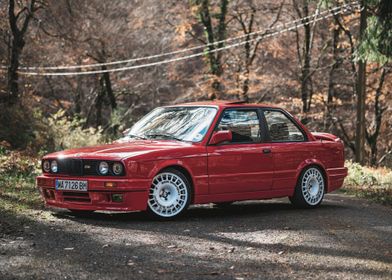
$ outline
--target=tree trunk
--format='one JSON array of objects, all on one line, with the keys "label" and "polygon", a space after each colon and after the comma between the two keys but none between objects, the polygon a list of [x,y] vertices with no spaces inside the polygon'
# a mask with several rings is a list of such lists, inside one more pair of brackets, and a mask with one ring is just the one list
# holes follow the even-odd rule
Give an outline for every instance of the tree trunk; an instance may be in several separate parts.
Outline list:
[{"label": "tree trunk", "polygon": [[96,109],[96,126],[97,128],[102,125],[102,106],[104,99],[105,94],[104,79],[102,76],[99,81],[100,85],[100,87],[98,91],[98,95],[97,96],[95,105]]},{"label": "tree trunk", "polygon": [[35,3],[35,0],[31,0],[28,7],[25,7],[27,13],[19,29],[18,24],[18,20],[21,15],[23,10],[15,14],[15,0],[9,0],[8,14],[10,27],[12,36],[11,47],[11,52],[10,65],[8,69],[8,79],[7,83],[8,97],[8,103],[12,105],[16,103],[18,99],[19,94],[18,77],[19,79],[18,72],[20,62],[20,55],[25,45],[24,36],[27,30],[30,21],[33,15]]},{"label": "tree trunk", "polygon": [[220,76],[222,75],[223,71],[221,60],[221,52],[215,52],[216,49],[224,46],[223,42],[219,43],[216,46],[214,43],[224,40],[226,35],[226,19],[228,0],[221,0],[220,5],[220,12],[218,16],[219,22],[215,31],[214,28],[211,17],[209,4],[209,0],[201,0],[200,11],[199,10],[200,19],[205,29],[208,46],[208,51],[207,56],[209,64],[210,71],[209,72],[215,76],[212,83],[212,89],[213,91],[209,98],[212,99],[219,97],[221,91],[221,87]]},{"label": "tree trunk", "polygon": [[219,66],[214,53],[215,47],[213,44],[215,41],[214,33],[210,14],[209,9],[209,0],[203,0],[201,5],[200,16],[202,22],[205,28],[207,43],[209,44],[207,58],[208,56],[210,72],[215,75],[219,75],[220,71],[220,66]]},{"label": "tree trunk", "polygon": [[[217,32],[217,41],[219,41],[220,42],[217,46],[217,48],[222,48],[224,45],[224,43],[220,41],[225,40],[226,36],[226,18],[227,12],[228,0],[221,0],[220,6],[220,10],[219,21]],[[216,53],[216,60],[218,63],[219,77],[223,72],[222,65],[221,61],[222,53],[221,51]]]},{"label": "tree trunk", "polygon": [[[308,103],[309,105],[308,99],[310,95],[311,88],[310,83],[310,75],[311,53],[311,26],[307,18],[304,28],[304,43],[303,50],[304,58],[303,65],[301,73],[301,97],[303,105],[303,112],[308,112],[310,108],[309,109]],[[308,0],[303,0],[303,16],[306,17],[310,14],[309,13]]]},{"label": "tree trunk", "polygon": [[371,150],[370,159],[370,164],[373,166],[377,165],[377,161],[378,147],[377,148],[379,133],[380,135],[381,126],[382,122],[383,114],[386,111],[387,107],[383,107],[380,103],[380,99],[382,92],[383,86],[386,78],[387,72],[383,66],[378,86],[376,90],[375,100],[374,107],[374,114],[375,128],[373,133],[369,133],[366,129],[365,131],[366,139],[369,145]]},{"label": "tree trunk", "polygon": [[340,64],[340,61],[338,53],[339,31],[340,31],[337,25],[335,27],[332,32],[332,49],[333,63],[329,71],[328,84],[327,103],[325,108],[324,129],[326,131],[331,124],[332,123],[331,118],[331,109],[333,106],[333,99],[335,96],[335,82],[336,77],[335,73],[338,68]]},{"label": "tree trunk", "polygon": [[334,82],[335,76],[334,74],[336,69],[339,67],[338,47],[339,35],[339,28],[335,27],[333,31],[332,54],[333,52],[333,63],[329,73],[328,92],[327,100],[327,104],[329,107],[332,103],[335,96]]},{"label": "tree trunk", "polygon": [[18,75],[19,61],[20,53],[21,53],[24,46],[24,40],[20,39],[18,35],[14,35],[12,40],[10,65],[8,69],[9,73],[8,74],[8,103],[11,104],[15,104],[18,99],[19,92],[18,81]]},{"label": "tree trunk", "polygon": [[[355,161],[363,165],[364,164],[365,148],[365,116],[366,86],[366,60],[360,60],[358,64],[358,74],[356,92],[357,90],[357,103],[356,122],[356,126],[355,147],[356,145]],[[364,40],[364,35],[367,25],[367,7],[362,0],[362,9],[360,17],[360,41]]]},{"label": "tree trunk", "polygon": [[[115,109],[117,106],[116,99],[114,95],[110,78],[110,74],[106,72],[107,73],[103,73],[103,77],[105,84],[106,93],[109,99],[111,106],[112,109]],[[106,70],[107,68],[106,66],[102,66],[102,70]]]},{"label": "tree trunk", "polygon": [[243,84],[242,91],[242,95],[241,99],[246,102],[250,101],[249,100],[248,92],[249,90],[249,79],[250,71],[249,67],[247,67],[244,74],[245,78]]}]

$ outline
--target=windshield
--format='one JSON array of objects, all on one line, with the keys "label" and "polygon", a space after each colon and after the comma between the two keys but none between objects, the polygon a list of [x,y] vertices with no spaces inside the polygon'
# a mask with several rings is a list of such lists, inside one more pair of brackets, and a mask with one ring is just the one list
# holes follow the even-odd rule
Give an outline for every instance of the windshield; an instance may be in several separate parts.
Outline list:
[{"label": "windshield", "polygon": [[154,110],[148,114],[135,124],[126,135],[125,139],[135,138],[138,139],[172,139],[182,141],[198,142],[202,140],[207,132],[216,114],[217,110],[216,108],[206,107],[162,107]]}]

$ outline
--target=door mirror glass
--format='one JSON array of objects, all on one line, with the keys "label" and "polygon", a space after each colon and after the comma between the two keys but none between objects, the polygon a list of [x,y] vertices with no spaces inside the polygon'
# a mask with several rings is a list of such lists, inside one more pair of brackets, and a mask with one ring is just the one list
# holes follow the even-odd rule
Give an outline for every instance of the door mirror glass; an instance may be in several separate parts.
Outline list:
[{"label": "door mirror glass", "polygon": [[226,142],[231,142],[232,140],[232,135],[231,131],[215,131],[212,136],[211,141],[210,139],[210,144],[213,145],[220,144]]}]

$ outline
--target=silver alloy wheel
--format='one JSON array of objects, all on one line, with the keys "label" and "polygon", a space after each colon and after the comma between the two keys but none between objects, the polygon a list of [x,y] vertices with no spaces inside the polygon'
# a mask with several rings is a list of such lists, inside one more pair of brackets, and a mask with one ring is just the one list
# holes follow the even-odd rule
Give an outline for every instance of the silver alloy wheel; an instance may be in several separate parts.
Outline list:
[{"label": "silver alloy wheel", "polygon": [[173,173],[169,172],[164,172],[157,175],[153,180],[149,195],[148,204],[150,208],[153,212],[159,216],[164,217],[173,217],[180,213],[183,210],[187,203],[188,197],[188,190],[186,184],[183,179],[179,176]]},{"label": "silver alloy wheel", "polygon": [[322,174],[319,169],[313,167],[308,169],[307,169],[303,175],[301,184],[301,188],[303,196],[303,197],[308,204],[313,206],[316,205],[322,200],[324,192],[324,179]]}]

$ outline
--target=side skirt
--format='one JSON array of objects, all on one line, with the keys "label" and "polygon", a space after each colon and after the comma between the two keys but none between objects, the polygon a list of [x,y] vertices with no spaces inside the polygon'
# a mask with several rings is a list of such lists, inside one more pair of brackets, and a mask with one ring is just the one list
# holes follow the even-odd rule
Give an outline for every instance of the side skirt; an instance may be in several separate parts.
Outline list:
[{"label": "side skirt", "polygon": [[270,190],[253,192],[235,193],[213,194],[203,195],[199,195],[195,197],[194,204],[202,204],[218,202],[234,201],[253,200],[277,198],[291,196],[293,195],[294,189],[290,188],[291,189]]}]

